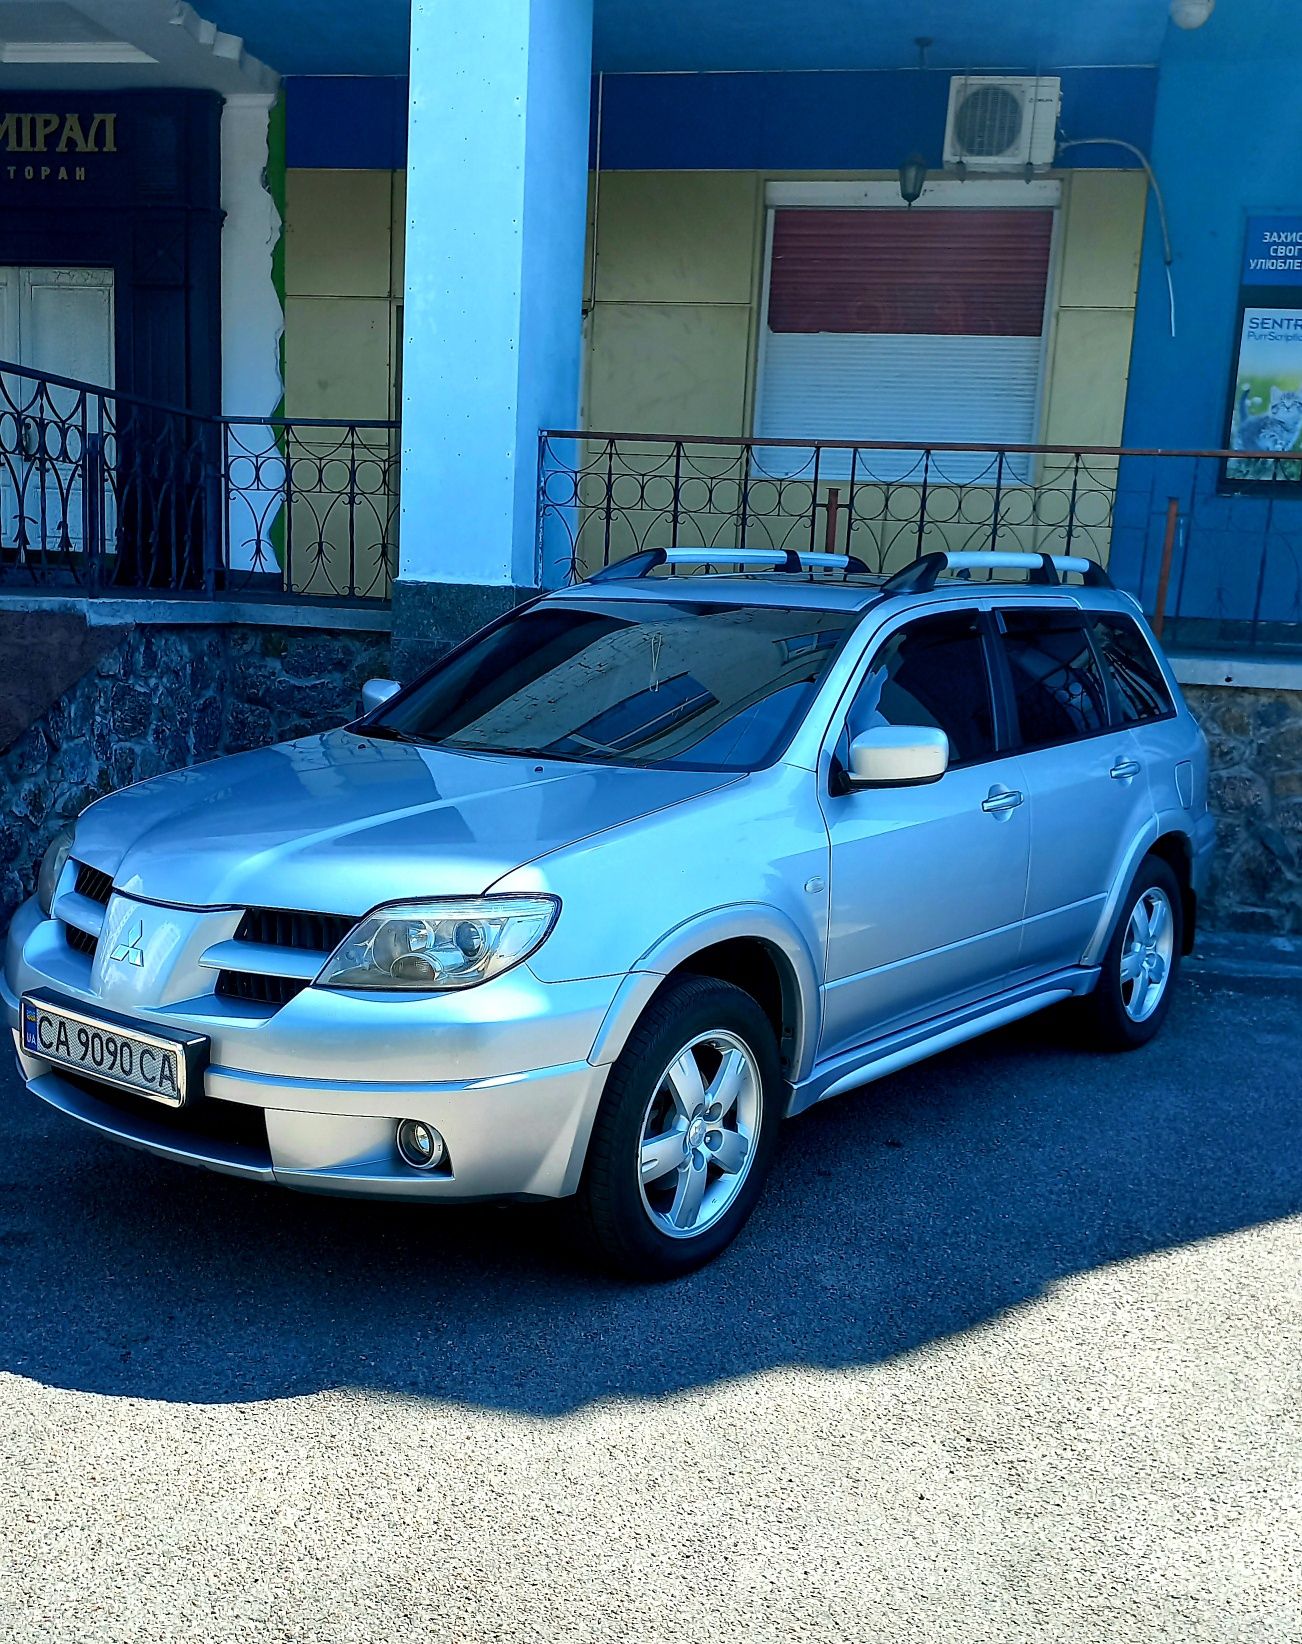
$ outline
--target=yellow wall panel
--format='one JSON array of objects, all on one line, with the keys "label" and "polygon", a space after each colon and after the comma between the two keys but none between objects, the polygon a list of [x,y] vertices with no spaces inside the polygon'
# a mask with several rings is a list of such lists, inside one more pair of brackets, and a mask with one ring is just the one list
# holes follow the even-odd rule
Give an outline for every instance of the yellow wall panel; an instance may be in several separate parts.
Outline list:
[{"label": "yellow wall panel", "polygon": [[1060,309],[1054,340],[1050,389],[1045,426],[1045,441],[1051,444],[1084,445],[1115,445],[1121,437],[1134,315],[1129,309]]},{"label": "yellow wall panel", "polygon": [[391,293],[392,177],[391,172],[293,169],[287,172],[285,242],[287,294],[291,296],[347,296],[386,297]]},{"label": "yellow wall panel", "polygon": [[1143,172],[1083,171],[1072,173],[1068,185],[1058,303],[1065,307],[1133,308],[1135,304],[1147,185]]},{"label": "yellow wall panel", "polygon": [[661,172],[614,172],[601,175],[596,290],[597,301],[750,303],[752,293],[761,179],[754,173]]},{"label": "yellow wall panel", "polygon": [[602,303],[594,313],[587,399],[587,426],[602,430],[739,436],[744,433],[750,317],[747,306]]},{"label": "yellow wall panel", "polygon": [[379,419],[390,417],[391,303],[386,299],[289,297],[286,304],[286,409],[289,416],[316,418]]}]

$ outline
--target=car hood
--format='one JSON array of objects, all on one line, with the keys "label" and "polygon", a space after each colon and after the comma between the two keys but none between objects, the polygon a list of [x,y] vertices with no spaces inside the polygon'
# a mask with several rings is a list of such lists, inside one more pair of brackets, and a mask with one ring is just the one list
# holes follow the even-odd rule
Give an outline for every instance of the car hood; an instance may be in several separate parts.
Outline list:
[{"label": "car hood", "polygon": [[405,898],[480,894],[508,871],[551,851],[736,780],[723,774],[572,765],[554,761],[462,753],[373,740],[343,730],[222,759],[143,782],[95,803],[77,823],[75,856],[112,875],[118,890],[154,901],[191,906],[268,906],[357,915],[380,903]]}]

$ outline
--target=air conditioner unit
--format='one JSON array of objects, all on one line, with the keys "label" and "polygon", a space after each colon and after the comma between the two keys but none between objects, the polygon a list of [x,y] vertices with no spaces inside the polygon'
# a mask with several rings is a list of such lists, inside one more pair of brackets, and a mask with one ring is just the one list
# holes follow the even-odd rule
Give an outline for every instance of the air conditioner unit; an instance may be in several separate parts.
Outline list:
[{"label": "air conditioner unit", "polygon": [[944,164],[973,170],[1003,172],[1051,165],[1054,157],[1061,96],[1060,80],[1056,77],[957,76],[951,79],[944,149]]}]

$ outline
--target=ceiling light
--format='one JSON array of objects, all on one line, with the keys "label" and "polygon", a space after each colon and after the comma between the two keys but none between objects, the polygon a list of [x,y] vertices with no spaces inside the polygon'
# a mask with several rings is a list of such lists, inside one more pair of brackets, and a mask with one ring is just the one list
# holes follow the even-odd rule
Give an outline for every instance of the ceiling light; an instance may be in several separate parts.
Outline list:
[{"label": "ceiling light", "polygon": [[1195,30],[1203,26],[1211,16],[1216,0],[1171,0],[1170,7],[1171,20],[1178,27],[1185,30]]}]

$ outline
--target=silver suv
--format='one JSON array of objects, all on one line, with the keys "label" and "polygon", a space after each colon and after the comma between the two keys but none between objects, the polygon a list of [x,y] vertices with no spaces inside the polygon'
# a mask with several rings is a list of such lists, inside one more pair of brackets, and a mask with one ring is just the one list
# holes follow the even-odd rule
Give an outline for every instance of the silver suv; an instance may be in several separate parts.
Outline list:
[{"label": "silver suv", "polygon": [[1161,1027],[1207,871],[1212,841],[1205,742],[1134,603],[1088,561],[1002,553],[928,554],[886,581],[841,556],[730,552],[722,575],[717,554],[657,549],[532,603],[479,633],[406,689],[374,680],[354,725],[150,780],[97,802],[53,846],[9,936],[3,999],[30,1091],[115,1139],[237,1176],[323,1192],[440,1201],[576,1197],[596,1252],[626,1273],[672,1276],[714,1257],[740,1229],[762,1191],[783,1117],[1046,1006],[1074,999],[1099,1048],[1140,1047]]}]

